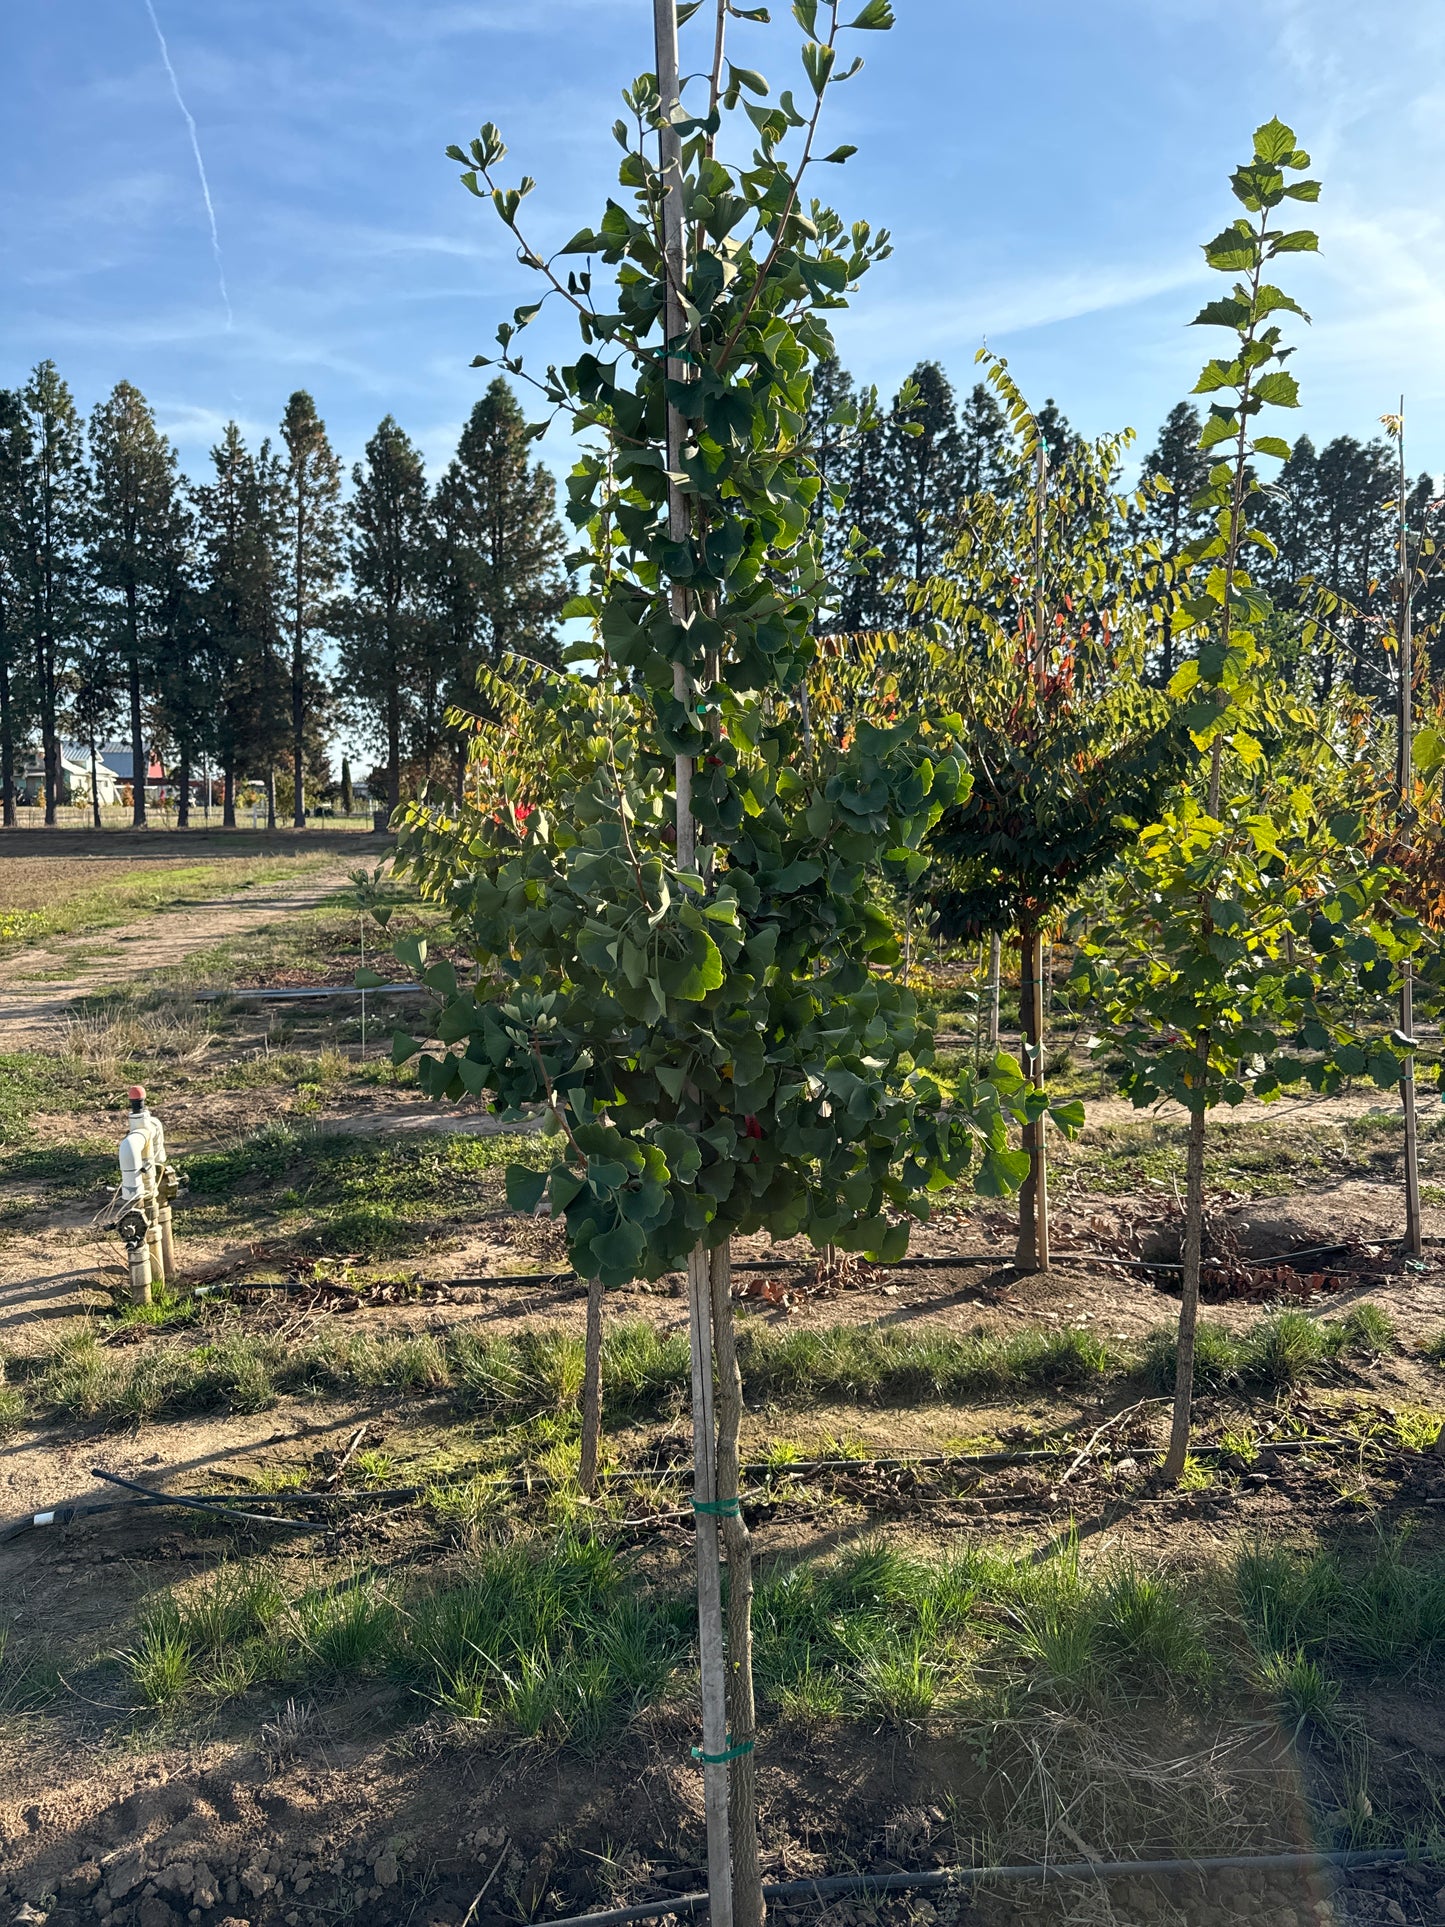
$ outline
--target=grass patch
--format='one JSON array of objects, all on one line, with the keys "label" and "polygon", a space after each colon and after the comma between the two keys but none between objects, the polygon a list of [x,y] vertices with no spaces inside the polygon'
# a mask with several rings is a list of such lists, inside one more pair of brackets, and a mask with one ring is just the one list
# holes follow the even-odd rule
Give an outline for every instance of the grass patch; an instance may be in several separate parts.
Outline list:
[{"label": "grass patch", "polygon": [[[503,1337],[469,1331],[399,1336],[325,1330],[298,1342],[231,1326],[193,1343],[180,1336],[144,1349],[106,1349],[92,1330],[73,1333],[51,1352],[10,1359],[11,1423],[25,1416],[102,1424],[129,1423],[218,1409],[260,1411],[283,1396],[380,1391],[447,1397],[459,1408],[508,1425],[555,1419],[564,1429],[547,1446],[573,1438],[583,1376],[583,1340],[559,1327],[534,1327]],[[1133,1377],[1166,1392],[1174,1381],[1173,1336],[1157,1332],[1141,1352],[1112,1351],[1091,1332],[1068,1328],[972,1336],[851,1326],[782,1334],[746,1320],[738,1332],[745,1391],[751,1402],[834,1399],[878,1406],[988,1399],[1009,1392],[1078,1391]],[[1358,1307],[1343,1319],[1315,1322],[1294,1311],[1266,1318],[1239,1337],[1204,1323],[1196,1355],[1196,1382],[1201,1390],[1235,1387],[1282,1390],[1324,1375],[1353,1352],[1378,1349],[1379,1315],[1372,1307]],[[623,1422],[683,1406],[689,1386],[688,1340],[639,1321],[610,1324],[604,1336],[603,1369],[609,1422]]]},{"label": "grass patch", "polygon": [[119,864],[106,860],[103,865],[38,859],[43,868],[27,871],[28,858],[8,858],[6,878],[0,898],[0,950],[14,950],[53,936],[76,935],[106,929],[197,900],[207,901],[253,885],[300,878],[335,861],[330,855],[310,854],[293,857],[226,858],[200,864],[187,862]]},{"label": "grass patch", "polygon": [[276,1124],[261,1130],[231,1149],[188,1157],[183,1161],[191,1196],[187,1217],[200,1226],[223,1232],[241,1221],[253,1223],[258,1202],[276,1211],[283,1226],[312,1249],[370,1259],[396,1257],[419,1251],[460,1224],[472,1223],[504,1207],[503,1171],[508,1163],[544,1163],[551,1154],[538,1138],[523,1135],[479,1136],[428,1134],[401,1141],[349,1138]]},{"label": "grass patch", "polygon": [[[874,1540],[829,1557],[785,1559],[760,1573],[754,1601],[755,1676],[765,1714],[808,1721],[846,1719],[916,1725],[936,1714],[1103,1717],[1143,1705],[1200,1710],[1228,1705],[1247,1718],[1273,1707],[1289,1721],[1330,1724],[1346,1687],[1411,1673],[1433,1679],[1445,1654],[1445,1554],[1413,1557],[1404,1541],[1389,1539],[1362,1551],[1267,1547],[1208,1566],[1148,1566],[1123,1558],[1086,1563],[1074,1543],[1043,1557],[976,1546],[933,1560]],[[310,1580],[291,1594],[266,1562],[224,1566],[204,1581],[151,1603],[120,1660],[143,1707],[173,1711],[190,1701],[234,1699],[254,1687],[334,1691],[364,1680],[389,1680],[414,1716],[437,1710],[491,1730],[593,1747],[669,1696],[675,1678],[695,1667],[695,1610],[689,1591],[637,1583],[622,1552],[570,1529],[551,1539],[512,1540],[483,1548],[449,1582],[384,1580],[368,1570]]]}]

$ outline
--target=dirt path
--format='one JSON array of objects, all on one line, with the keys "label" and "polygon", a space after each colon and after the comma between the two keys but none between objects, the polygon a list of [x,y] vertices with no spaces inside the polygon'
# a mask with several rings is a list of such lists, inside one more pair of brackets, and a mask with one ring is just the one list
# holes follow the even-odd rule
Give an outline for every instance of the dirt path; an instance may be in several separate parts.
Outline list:
[{"label": "dirt path", "polygon": [[[248,888],[192,908],[174,910],[88,937],[78,932],[28,949],[0,964],[0,1048],[34,1047],[66,1019],[75,1000],[106,988],[143,982],[213,945],[261,930],[285,915],[315,909],[348,880],[348,866],[340,860],[294,884],[282,882]],[[53,977],[83,945],[103,946],[107,954],[57,982]]]}]

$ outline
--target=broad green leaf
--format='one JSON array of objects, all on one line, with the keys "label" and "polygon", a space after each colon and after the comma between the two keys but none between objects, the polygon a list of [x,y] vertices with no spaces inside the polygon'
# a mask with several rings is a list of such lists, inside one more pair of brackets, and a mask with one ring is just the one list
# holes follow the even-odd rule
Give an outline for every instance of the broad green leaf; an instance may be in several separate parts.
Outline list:
[{"label": "broad green leaf", "polygon": [[408,1062],[424,1050],[424,1042],[398,1030],[393,1034],[392,1053],[392,1064],[398,1067]]},{"label": "broad green leaf", "polygon": [[398,961],[418,975],[422,973],[425,966],[427,954],[427,944],[425,939],[414,935],[400,940],[394,947],[394,954]]},{"label": "broad green leaf", "polygon": [[506,1172],[506,1197],[509,1208],[518,1213],[529,1214],[535,1211],[547,1187],[549,1173],[518,1165],[508,1165]]},{"label": "broad green leaf", "polygon": [[384,984],[387,980],[369,967],[362,967],[355,971],[354,982],[355,987],[362,990],[374,989]]},{"label": "broad green leaf", "polygon": [[845,23],[848,28],[858,30],[889,30],[895,23],[895,18],[890,0],[869,0],[861,12],[852,20]]}]

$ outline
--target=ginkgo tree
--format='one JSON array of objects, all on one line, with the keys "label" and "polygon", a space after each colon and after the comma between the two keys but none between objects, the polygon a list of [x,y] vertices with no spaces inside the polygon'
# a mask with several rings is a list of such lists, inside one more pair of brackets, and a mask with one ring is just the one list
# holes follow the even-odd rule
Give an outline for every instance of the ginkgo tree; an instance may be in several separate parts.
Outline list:
[{"label": "ginkgo tree", "polygon": [[1289,443],[1254,429],[1263,406],[1297,406],[1298,390],[1275,314],[1304,311],[1264,275],[1275,258],[1315,249],[1314,233],[1272,225],[1285,201],[1316,200],[1318,182],[1288,179],[1310,165],[1291,130],[1276,119],[1257,129],[1252,157],[1232,176],[1233,191],[1245,212],[1204,247],[1209,266],[1238,277],[1230,295],[1205,306],[1196,321],[1232,332],[1233,350],[1206,363],[1195,392],[1213,396],[1200,447],[1230,453],[1213,465],[1195,506],[1212,512],[1212,525],[1187,553],[1191,582],[1179,616],[1199,642],[1170,685],[1201,757],[1192,785],[1139,834],[1111,884],[1107,916],[1083,938],[1077,974],[1105,1021],[1104,1046],[1123,1057],[1122,1087],[1139,1106],[1170,1098],[1189,1113],[1182,1285],[1173,1423],[1162,1475],[1173,1481],[1184,1469],[1189,1441],[1203,1227],[1207,1119],[1217,1105],[1272,1098],[1301,1081],[1328,1093],[1347,1075],[1369,1074],[1381,1087],[1397,1084],[1409,1040],[1372,1033],[1362,999],[1387,994],[1420,941],[1420,926],[1394,901],[1398,874],[1370,856],[1350,774],[1314,713],[1272,676],[1258,637],[1270,604],[1242,562],[1248,548],[1271,546],[1249,518],[1257,458],[1287,458]]},{"label": "ginkgo tree", "polygon": [[[730,1239],[750,1232],[898,1258],[934,1194],[970,1171],[998,1191],[1012,1188],[1009,1136],[1047,1104],[1006,1059],[991,1078],[964,1078],[950,1109],[928,1069],[933,1039],[909,990],[882,974],[898,947],[873,879],[916,872],[926,836],[971,780],[952,750],[956,718],[914,715],[890,724],[863,719],[839,742],[806,731],[801,696],[827,591],[813,506],[822,485],[808,427],[813,370],[833,347],[826,319],[889,245],[804,192],[819,164],[844,162],[850,147],[821,152],[818,130],[827,96],[859,70],[847,37],[891,25],[888,0],[867,0],[849,21],[834,0],[794,0],[802,36],[800,84],[772,101],[764,78],[727,60],[728,0],[715,0],[700,78],[679,87],[676,24],[698,10],[655,0],[656,66],[623,94],[621,196],[551,259],[522,233],[528,182],[503,184],[504,143],[491,125],[455,157],[468,190],[491,201],[543,289],[498,330],[504,369],[529,380],[518,340],[545,300],[571,307],[582,342],[576,359],[535,379],[543,400],[587,440],[568,487],[585,587],[569,611],[591,634],[570,653],[579,673],[542,681],[539,696],[560,752],[539,795],[409,812],[398,857],[430,898],[447,902],[468,969],[400,947],[441,999],[435,1042],[396,1040],[432,1096],[487,1096],[504,1117],[544,1106],[556,1149],[547,1169],[509,1171],[509,1197],[520,1210],[548,1202],[579,1273],[606,1286],[687,1266],[692,1344],[704,1774],[711,1919],[754,1927],[762,1912],[753,1787],[750,1546],[736,1491],[741,1394],[730,1293]],[[719,1528],[729,1553],[725,1652],[720,1607]],[[750,152],[722,138],[741,111],[753,129]]]}]

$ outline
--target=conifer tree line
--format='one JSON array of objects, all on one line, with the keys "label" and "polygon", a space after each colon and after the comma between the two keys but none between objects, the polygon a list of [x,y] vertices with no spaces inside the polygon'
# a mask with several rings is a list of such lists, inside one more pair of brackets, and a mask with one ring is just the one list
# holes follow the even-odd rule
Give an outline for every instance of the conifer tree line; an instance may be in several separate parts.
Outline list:
[{"label": "conifer tree line", "polygon": [[12,826],[25,767],[41,769],[46,823],[55,823],[62,796],[62,745],[82,745],[91,763],[90,800],[99,825],[98,746],[122,740],[131,751],[133,823],[147,822],[144,773],[159,758],[175,794],[177,823],[188,825],[203,772],[230,826],[240,783],[261,782],[274,825],[278,791],[297,828],[331,782],[326,742],[343,723],[378,751],[386,800],[463,780],[466,736],[446,723],[449,707],[474,707],[477,669],[510,651],[555,661],[558,619],[569,589],[553,477],[530,459],[526,424],[508,383],[496,379],[472,410],[453,458],[433,483],[413,442],[390,414],[380,423],[348,479],[310,394],[289,397],[275,435],[251,447],[234,421],[226,426],[201,477],[186,477],[145,396],[124,380],[84,418],[54,362],[42,361],[22,385],[0,391],[0,815]]},{"label": "conifer tree line", "polygon": [[[960,403],[946,373],[935,361],[920,362],[889,408],[875,407],[867,432],[841,431],[831,425],[840,407],[868,400],[836,360],[818,370],[811,429],[826,487],[821,497],[824,543],[839,596],[829,622],[840,631],[902,628],[909,621],[911,587],[938,573],[969,514],[969,499],[1018,486],[1019,469],[1007,460],[1011,428],[992,387],[979,382]],[[1302,435],[1278,477],[1262,492],[1260,521],[1278,552],[1257,557],[1256,568],[1285,632],[1272,638],[1277,656],[1291,659],[1320,698],[1345,682],[1366,696],[1383,697],[1393,688],[1393,665],[1384,644],[1394,634],[1397,456],[1382,436],[1363,442],[1347,434],[1318,449]],[[1170,577],[1209,516],[1192,504],[1207,478],[1209,459],[1199,451],[1200,415],[1194,403],[1183,400],[1172,409],[1138,466],[1144,476],[1163,476],[1169,488],[1151,499],[1132,534],[1156,543],[1163,578]],[[1406,498],[1412,548],[1433,541],[1445,553],[1445,501],[1430,474],[1420,474]],[[1415,606],[1417,622],[1437,649],[1445,589],[1439,570],[1425,570]],[[1166,685],[1177,667],[1176,643],[1162,609],[1149,659],[1149,679]],[[1076,438],[1052,398],[1037,416],[1053,457]],[[833,509],[827,494],[844,490],[842,509]]]}]

